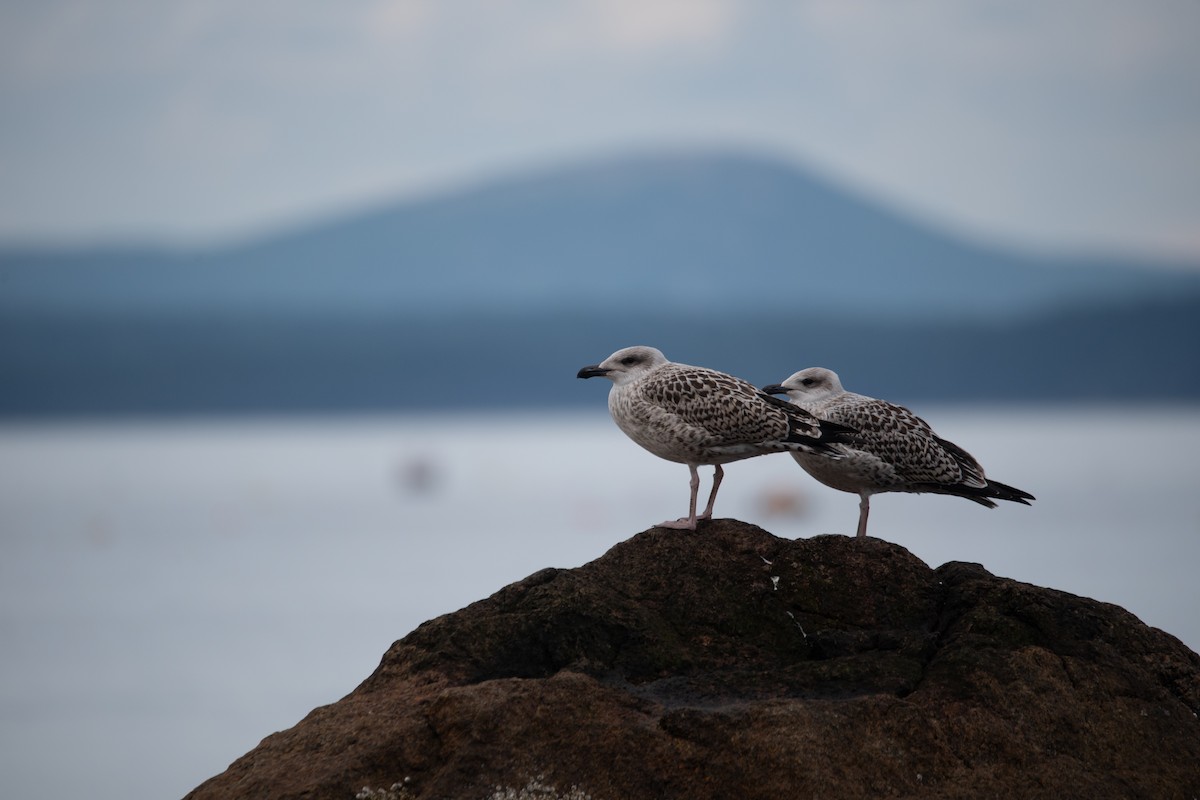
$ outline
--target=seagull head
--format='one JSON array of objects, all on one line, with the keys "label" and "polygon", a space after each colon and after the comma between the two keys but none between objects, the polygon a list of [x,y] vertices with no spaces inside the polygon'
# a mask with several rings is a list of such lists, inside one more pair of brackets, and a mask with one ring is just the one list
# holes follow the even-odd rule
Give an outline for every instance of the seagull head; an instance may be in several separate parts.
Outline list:
[{"label": "seagull head", "polygon": [[763,387],[762,391],[767,394],[786,394],[790,400],[797,402],[815,402],[844,392],[839,376],[831,370],[820,367],[811,367],[795,373],[781,383]]},{"label": "seagull head", "polygon": [[646,346],[635,346],[619,350],[597,365],[587,366],[579,370],[577,378],[588,378],[602,376],[608,378],[618,385],[624,384],[637,379],[659,366],[669,363],[663,353],[655,348]]}]

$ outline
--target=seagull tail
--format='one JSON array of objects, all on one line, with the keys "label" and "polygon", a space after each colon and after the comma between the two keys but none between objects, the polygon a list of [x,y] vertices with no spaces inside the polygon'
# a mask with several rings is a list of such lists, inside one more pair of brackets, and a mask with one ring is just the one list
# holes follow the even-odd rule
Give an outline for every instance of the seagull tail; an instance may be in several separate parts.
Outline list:
[{"label": "seagull tail", "polygon": [[1036,499],[1033,495],[1024,491],[1008,485],[994,481],[988,480],[988,488],[990,496],[998,499],[1030,505],[1030,502]]},{"label": "seagull tail", "polygon": [[851,441],[853,436],[858,433],[857,429],[817,417],[801,407],[790,402],[759,391],[758,397],[767,404],[785,412],[788,422],[788,432],[782,443],[784,449],[789,450],[815,453],[837,458],[845,453],[837,444]]},{"label": "seagull tail", "polygon": [[[793,428],[789,430],[789,434],[785,442],[801,446],[792,448],[828,456],[837,459],[843,457],[847,451],[839,444],[849,441],[857,433],[856,429],[824,420],[817,419],[813,421],[805,421],[803,430]],[[812,431],[815,423],[817,432]]]},{"label": "seagull tail", "polygon": [[912,491],[919,493],[923,492],[943,494],[961,497],[991,508],[997,507],[996,499],[1028,505],[1037,498],[1027,492],[999,482],[988,480],[985,486],[979,487],[962,484],[914,484]]}]

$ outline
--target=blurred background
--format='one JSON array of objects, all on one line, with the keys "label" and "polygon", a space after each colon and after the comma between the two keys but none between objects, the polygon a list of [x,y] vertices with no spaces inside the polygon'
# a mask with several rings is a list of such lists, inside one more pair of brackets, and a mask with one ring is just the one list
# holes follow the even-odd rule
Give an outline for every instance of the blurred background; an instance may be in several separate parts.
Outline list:
[{"label": "blurred background", "polygon": [[[407,631],[546,566],[575,567],[686,505],[686,470],[642,453],[607,421],[605,385],[574,380],[575,371],[629,344],[655,344],[673,360],[716,367],[763,386],[809,365],[835,368],[849,389],[907,404],[980,459],[992,476],[1038,495],[1034,507],[987,510],[950,498],[887,496],[873,502],[872,533],[903,545],[932,565],[976,560],[997,574],[1117,603],[1198,648],[1199,479],[1190,455],[1200,448],[1200,191],[1200,6],[1164,0],[1143,3],[747,2],[724,0],[515,3],[360,0],[342,3],[49,0],[0,4],[0,794],[73,793],[133,799],[181,795],[271,734],[351,690]],[[733,464],[718,509],[788,537],[854,532],[858,499],[816,485],[784,456]]]}]

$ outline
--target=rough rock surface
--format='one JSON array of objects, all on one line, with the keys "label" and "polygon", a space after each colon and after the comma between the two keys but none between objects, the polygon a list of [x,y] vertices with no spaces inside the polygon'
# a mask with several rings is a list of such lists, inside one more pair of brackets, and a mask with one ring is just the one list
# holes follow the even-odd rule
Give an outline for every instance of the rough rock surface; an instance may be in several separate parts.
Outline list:
[{"label": "rough rock surface", "polygon": [[1112,605],[993,576],[976,564],[950,563],[934,570],[894,543],[829,536],[791,541],[734,520],[713,520],[692,533],[651,528],[577,570],[545,569],[457,612],[427,622],[389,649],[375,673],[339,702],[316,709],[292,729],[275,734],[187,796],[192,799],[351,798],[365,786],[388,787],[408,777],[405,798],[488,798],[497,786],[524,787],[534,775],[562,789],[574,786],[596,800],[912,797],[929,798],[1200,798],[1200,658],[1174,638]]}]

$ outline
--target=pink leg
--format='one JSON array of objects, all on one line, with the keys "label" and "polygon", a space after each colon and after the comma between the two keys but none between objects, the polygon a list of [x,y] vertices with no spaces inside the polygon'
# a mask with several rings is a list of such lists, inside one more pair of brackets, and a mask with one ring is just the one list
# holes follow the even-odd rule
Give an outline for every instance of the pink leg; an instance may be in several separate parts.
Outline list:
[{"label": "pink leg", "polygon": [[722,465],[714,465],[714,474],[712,487],[705,511],[699,515],[697,519],[710,519],[712,516],[714,504],[718,489],[723,478],[723,470]]},{"label": "pink leg", "polygon": [[699,477],[697,465],[688,464],[691,475],[690,486],[690,494],[689,517],[660,523],[657,527],[685,530],[695,530],[697,523],[696,507],[699,484]]},{"label": "pink leg", "polygon": [[860,514],[857,531],[857,537],[862,538],[866,537],[867,524],[869,513],[869,494],[864,493],[860,495]]}]

